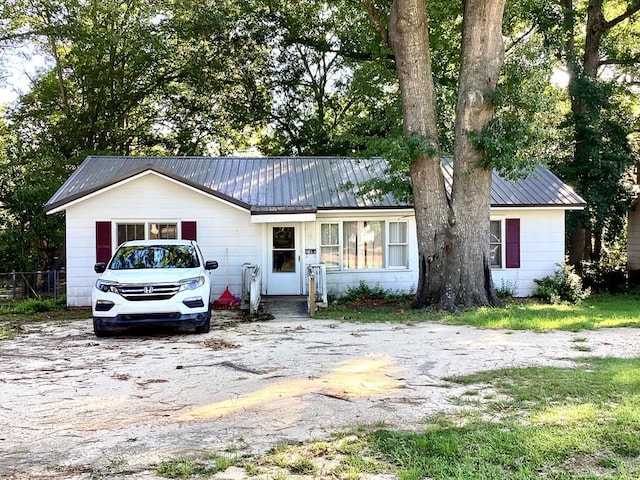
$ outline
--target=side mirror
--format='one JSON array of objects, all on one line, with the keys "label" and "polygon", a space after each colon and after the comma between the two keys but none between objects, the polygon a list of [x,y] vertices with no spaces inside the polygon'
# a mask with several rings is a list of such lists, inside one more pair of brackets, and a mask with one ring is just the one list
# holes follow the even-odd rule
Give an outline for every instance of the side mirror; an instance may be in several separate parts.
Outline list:
[{"label": "side mirror", "polygon": [[94,264],[94,271],[97,273],[103,273],[106,269],[106,263],[101,262]]},{"label": "side mirror", "polygon": [[206,261],[205,264],[205,269],[208,270],[214,270],[218,268],[218,266],[219,266],[217,261]]}]

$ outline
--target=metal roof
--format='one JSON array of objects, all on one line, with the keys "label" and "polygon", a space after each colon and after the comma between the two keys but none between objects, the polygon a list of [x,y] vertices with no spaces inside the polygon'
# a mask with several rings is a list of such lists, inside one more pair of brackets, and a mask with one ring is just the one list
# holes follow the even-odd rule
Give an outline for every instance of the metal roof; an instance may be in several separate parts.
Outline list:
[{"label": "metal roof", "polygon": [[[391,194],[379,198],[374,195],[357,195],[358,187],[366,180],[384,175],[386,163],[383,159],[363,159],[328,157],[270,157],[266,158],[226,157],[153,157],[89,156],[51,198],[44,207],[46,211],[57,210],[69,203],[140,174],[152,171],[247,209],[254,214],[314,212],[321,209],[406,208],[411,204],[396,201]],[[513,182],[504,180],[494,172],[491,199],[492,206],[541,206],[579,208],[585,205],[584,200],[548,170],[538,165],[527,178]],[[444,161],[443,168],[449,187],[451,179],[451,163]]]}]

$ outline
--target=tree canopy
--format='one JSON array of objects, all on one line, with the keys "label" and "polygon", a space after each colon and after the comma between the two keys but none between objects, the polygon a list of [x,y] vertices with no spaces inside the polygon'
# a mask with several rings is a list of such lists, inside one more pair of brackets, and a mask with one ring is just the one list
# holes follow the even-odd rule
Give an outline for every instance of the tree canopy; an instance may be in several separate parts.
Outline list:
[{"label": "tree canopy", "polygon": [[[40,207],[85,156],[89,153],[182,155],[229,154],[251,149],[265,155],[383,155],[391,160],[389,173],[374,188],[406,197],[416,195],[415,158],[434,151],[434,158],[459,155],[465,128],[458,124],[463,83],[473,66],[464,64],[465,36],[474,26],[465,23],[476,7],[474,2],[339,0],[334,2],[275,0],[220,1],[198,0],[16,0],[0,4],[0,57],[19,47],[48,59],[45,67],[33,73],[24,95],[5,108],[0,133],[0,198],[4,228],[0,233],[0,258],[7,269],[48,268],[56,263],[63,240],[61,218],[44,216]],[[471,163],[486,171],[496,167],[506,175],[518,176],[535,162],[545,162],[587,199],[590,208],[572,218],[573,260],[600,255],[603,243],[615,241],[620,234],[631,196],[629,171],[638,161],[638,107],[637,96],[640,29],[637,0],[529,0],[506,3],[501,29],[504,51],[495,87],[481,93],[491,115],[470,130],[467,147],[478,154]],[[425,8],[426,21],[418,28],[428,32],[429,77],[432,83],[429,133],[408,131],[398,50],[392,19],[412,8]],[[568,85],[555,85],[550,79],[559,69],[568,72]],[[441,214],[452,222],[451,212]]]}]

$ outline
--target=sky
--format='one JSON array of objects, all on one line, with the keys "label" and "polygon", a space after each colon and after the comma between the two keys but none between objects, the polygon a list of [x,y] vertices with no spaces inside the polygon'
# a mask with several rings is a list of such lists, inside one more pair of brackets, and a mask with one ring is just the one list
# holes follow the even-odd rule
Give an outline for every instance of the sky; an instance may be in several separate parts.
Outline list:
[{"label": "sky", "polygon": [[2,71],[0,71],[0,105],[5,105],[16,100],[20,94],[26,93],[30,88],[31,82],[30,78],[40,69],[46,66],[46,58],[39,55],[26,55],[20,52],[16,52],[7,56],[4,60]]}]

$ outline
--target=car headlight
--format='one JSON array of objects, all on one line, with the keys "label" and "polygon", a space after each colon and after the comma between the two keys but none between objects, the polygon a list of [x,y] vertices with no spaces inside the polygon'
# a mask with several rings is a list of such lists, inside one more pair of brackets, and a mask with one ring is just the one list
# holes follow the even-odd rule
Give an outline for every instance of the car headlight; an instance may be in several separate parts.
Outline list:
[{"label": "car headlight", "polygon": [[205,284],[205,278],[203,275],[198,277],[190,278],[182,280],[180,286],[179,291],[189,290],[193,290],[198,288]]},{"label": "car headlight", "polygon": [[97,289],[103,292],[107,292],[118,293],[118,283],[116,282],[98,279],[95,285]]}]

